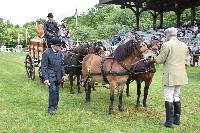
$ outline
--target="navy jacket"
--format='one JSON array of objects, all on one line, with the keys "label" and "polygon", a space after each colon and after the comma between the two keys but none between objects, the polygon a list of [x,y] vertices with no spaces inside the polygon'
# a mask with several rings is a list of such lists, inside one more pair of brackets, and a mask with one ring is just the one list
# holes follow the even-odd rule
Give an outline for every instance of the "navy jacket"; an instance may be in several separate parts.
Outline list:
[{"label": "navy jacket", "polygon": [[52,48],[47,48],[44,52],[42,56],[41,64],[42,76],[44,80],[57,81],[61,81],[61,80],[65,73],[64,69],[63,56],[62,52],[57,52],[59,53],[54,52]]},{"label": "navy jacket", "polygon": [[44,27],[45,38],[48,40],[52,38],[53,37],[58,37],[59,28],[58,27],[55,21],[50,22],[49,20],[45,22]]}]

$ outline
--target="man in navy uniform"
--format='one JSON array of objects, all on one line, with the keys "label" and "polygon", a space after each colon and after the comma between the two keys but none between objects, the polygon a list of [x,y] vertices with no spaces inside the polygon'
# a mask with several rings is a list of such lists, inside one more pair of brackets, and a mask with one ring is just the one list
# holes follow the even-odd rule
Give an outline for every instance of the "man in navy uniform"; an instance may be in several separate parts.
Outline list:
[{"label": "man in navy uniform", "polygon": [[49,13],[47,17],[48,17],[48,21],[45,22],[44,27],[45,39],[46,37],[47,44],[50,49],[51,46],[51,39],[53,38],[57,38],[58,36],[59,29],[56,22],[53,20],[53,14],[51,13]]},{"label": "man in navy uniform", "polygon": [[44,52],[42,57],[41,64],[42,76],[44,80],[44,84],[48,85],[49,89],[49,101],[48,112],[50,115],[54,115],[58,107],[59,95],[59,86],[60,82],[64,77],[65,72],[64,71],[63,56],[61,51],[62,41],[58,38],[54,38],[50,40],[52,43],[51,48],[47,48]]}]

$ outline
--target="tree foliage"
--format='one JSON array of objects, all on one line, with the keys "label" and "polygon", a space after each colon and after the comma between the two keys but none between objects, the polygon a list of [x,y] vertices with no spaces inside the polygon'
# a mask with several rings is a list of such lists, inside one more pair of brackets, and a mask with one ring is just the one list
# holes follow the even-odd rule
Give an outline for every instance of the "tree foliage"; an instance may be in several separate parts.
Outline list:
[{"label": "tree foliage", "polygon": [[[63,19],[66,23],[67,26],[71,33],[72,38],[75,42],[78,38],[79,41],[92,41],[106,39],[110,39],[114,35],[122,34],[132,30],[132,28],[136,26],[136,18],[133,12],[129,9],[122,9],[118,6],[110,5],[102,5],[98,4],[79,16],[78,17],[78,24],[76,27],[76,20],[74,16],[67,17]],[[45,20],[41,18],[35,21],[25,23],[21,28],[19,25],[14,25],[8,20],[3,20],[3,18],[0,18],[0,44],[3,44],[7,46],[12,47],[18,44],[18,34],[19,36],[19,43],[25,46],[26,44],[26,29],[32,39],[37,37],[36,24],[44,24]],[[140,15],[140,25],[141,29],[148,29],[152,28],[153,23],[153,19],[151,15],[147,10]],[[176,26],[176,14],[173,12],[164,13],[164,24],[171,26]],[[191,9],[187,9],[183,11],[181,18],[182,23],[190,21],[191,17]],[[200,6],[196,10],[196,22],[200,22]],[[157,18],[157,25],[159,21],[159,17]]]}]

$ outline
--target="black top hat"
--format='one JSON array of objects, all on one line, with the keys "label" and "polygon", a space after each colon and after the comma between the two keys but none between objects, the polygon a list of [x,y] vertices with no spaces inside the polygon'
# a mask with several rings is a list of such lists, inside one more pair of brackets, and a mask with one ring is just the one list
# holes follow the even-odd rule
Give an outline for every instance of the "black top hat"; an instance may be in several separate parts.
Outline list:
[{"label": "black top hat", "polygon": [[52,13],[48,13],[48,16],[46,16],[52,18],[53,16],[53,14]]},{"label": "black top hat", "polygon": [[64,43],[61,39],[57,38],[53,38],[50,40],[52,46],[53,45],[60,46]]}]

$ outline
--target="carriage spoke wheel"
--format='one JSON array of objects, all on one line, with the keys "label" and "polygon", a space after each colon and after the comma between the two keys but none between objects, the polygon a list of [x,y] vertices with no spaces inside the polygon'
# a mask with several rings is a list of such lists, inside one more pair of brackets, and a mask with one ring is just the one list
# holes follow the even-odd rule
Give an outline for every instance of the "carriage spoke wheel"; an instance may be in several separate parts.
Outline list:
[{"label": "carriage spoke wheel", "polygon": [[41,82],[43,83],[43,81],[44,81],[42,76],[41,65],[38,70],[38,74]]},{"label": "carriage spoke wheel", "polygon": [[27,55],[25,59],[25,66],[28,78],[32,80],[36,79],[35,78],[35,67],[34,62],[31,56],[29,55]]}]

